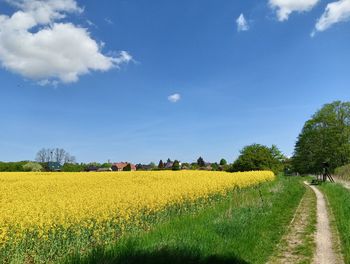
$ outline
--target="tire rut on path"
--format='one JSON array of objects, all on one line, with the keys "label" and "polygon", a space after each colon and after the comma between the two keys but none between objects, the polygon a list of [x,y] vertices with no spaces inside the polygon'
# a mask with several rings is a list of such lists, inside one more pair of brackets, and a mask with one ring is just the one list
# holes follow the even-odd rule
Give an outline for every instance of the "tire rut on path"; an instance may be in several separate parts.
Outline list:
[{"label": "tire rut on path", "polygon": [[334,243],[332,242],[334,238],[333,238],[331,230],[330,223],[328,215],[326,201],[322,193],[319,189],[314,186],[309,187],[315,192],[317,200],[317,226],[315,239],[316,243],[316,250],[313,263],[318,264],[334,264],[343,263],[341,256],[335,253],[333,247]]}]

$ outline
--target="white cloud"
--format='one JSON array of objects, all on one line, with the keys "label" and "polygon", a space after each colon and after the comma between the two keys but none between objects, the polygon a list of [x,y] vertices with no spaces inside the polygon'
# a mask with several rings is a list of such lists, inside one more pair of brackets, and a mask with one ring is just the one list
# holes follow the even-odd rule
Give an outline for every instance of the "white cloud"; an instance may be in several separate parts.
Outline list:
[{"label": "white cloud", "polygon": [[41,85],[51,83],[63,82],[68,83],[78,81],[79,77],[92,71],[106,71],[132,61],[131,55],[125,51],[123,51],[114,56],[107,56],[101,53],[101,46],[96,41],[92,39],[88,30],[68,22],[58,22],[58,20],[65,18],[68,13],[80,13],[84,11],[78,6],[74,0],[8,0],[7,2],[20,9],[10,16],[4,15],[0,15],[0,62],[4,68],[28,78],[38,81]]},{"label": "white cloud", "polygon": [[181,95],[178,93],[174,93],[176,94],[173,94],[169,96],[168,95],[168,100],[173,103],[174,103],[178,102],[181,98]]},{"label": "white cloud", "polygon": [[239,17],[236,20],[237,27],[237,31],[245,31],[249,30],[249,26],[247,21],[244,16],[242,12]]},{"label": "white cloud", "polygon": [[314,33],[313,31],[312,36],[314,35],[316,31],[320,31],[318,32],[324,31],[329,28],[333,25],[337,23],[346,21],[350,20],[350,0],[342,0],[334,2],[328,4],[324,12],[320,18],[316,23]]},{"label": "white cloud", "polygon": [[309,11],[321,0],[269,0],[269,3],[270,7],[276,10],[278,21],[283,21],[288,20],[289,15],[294,12],[304,12]]}]

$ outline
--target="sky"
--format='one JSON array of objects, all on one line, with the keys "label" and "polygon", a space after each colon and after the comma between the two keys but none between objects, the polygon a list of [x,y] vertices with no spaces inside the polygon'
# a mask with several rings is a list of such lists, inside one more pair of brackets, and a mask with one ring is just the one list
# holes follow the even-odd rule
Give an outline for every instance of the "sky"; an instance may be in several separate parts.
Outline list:
[{"label": "sky", "polygon": [[244,146],[254,143],[269,145],[276,144],[286,156],[292,155],[296,139],[304,124],[323,104],[338,100],[346,101],[350,99],[350,0],[331,1],[311,0],[300,1],[296,0],[219,0],[128,0],[102,1],[85,0],[0,0],[0,161],[32,160],[41,148],[57,147],[64,148],[80,162],[130,161],[136,163],[156,162],[169,158],[191,163],[201,156],[207,161],[218,162],[222,157],[232,162]]}]

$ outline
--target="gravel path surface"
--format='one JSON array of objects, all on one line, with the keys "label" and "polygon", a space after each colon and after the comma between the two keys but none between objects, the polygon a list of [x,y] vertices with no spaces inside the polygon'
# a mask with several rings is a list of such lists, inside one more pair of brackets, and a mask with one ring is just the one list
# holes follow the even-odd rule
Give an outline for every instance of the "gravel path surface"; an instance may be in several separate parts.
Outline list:
[{"label": "gravel path surface", "polygon": [[333,249],[333,245],[332,241],[333,241],[327,209],[326,202],[323,194],[314,186],[310,186],[315,193],[317,198],[317,228],[315,240],[316,240],[316,250],[314,258],[314,264],[334,264],[341,263],[341,257],[336,254]]}]

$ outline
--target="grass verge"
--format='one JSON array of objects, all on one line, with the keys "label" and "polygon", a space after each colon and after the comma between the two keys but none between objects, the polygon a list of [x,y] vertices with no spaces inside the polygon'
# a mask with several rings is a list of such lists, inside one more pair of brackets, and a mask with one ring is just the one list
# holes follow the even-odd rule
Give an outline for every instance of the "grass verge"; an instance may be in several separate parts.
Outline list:
[{"label": "grass verge", "polygon": [[151,231],[133,234],[123,238],[115,246],[104,248],[97,248],[87,256],[76,255],[65,262],[70,263],[168,263],[265,263],[284,234],[305,191],[302,183],[299,179],[281,177],[277,180],[255,187],[234,191],[226,198],[212,206],[204,208],[196,214],[183,214],[168,221],[154,226]]},{"label": "grass verge", "polygon": [[325,194],[332,211],[333,217],[337,227],[341,242],[342,253],[344,258],[345,263],[350,263],[350,202],[350,191],[339,184],[333,184],[327,183],[321,185],[320,188]]}]

